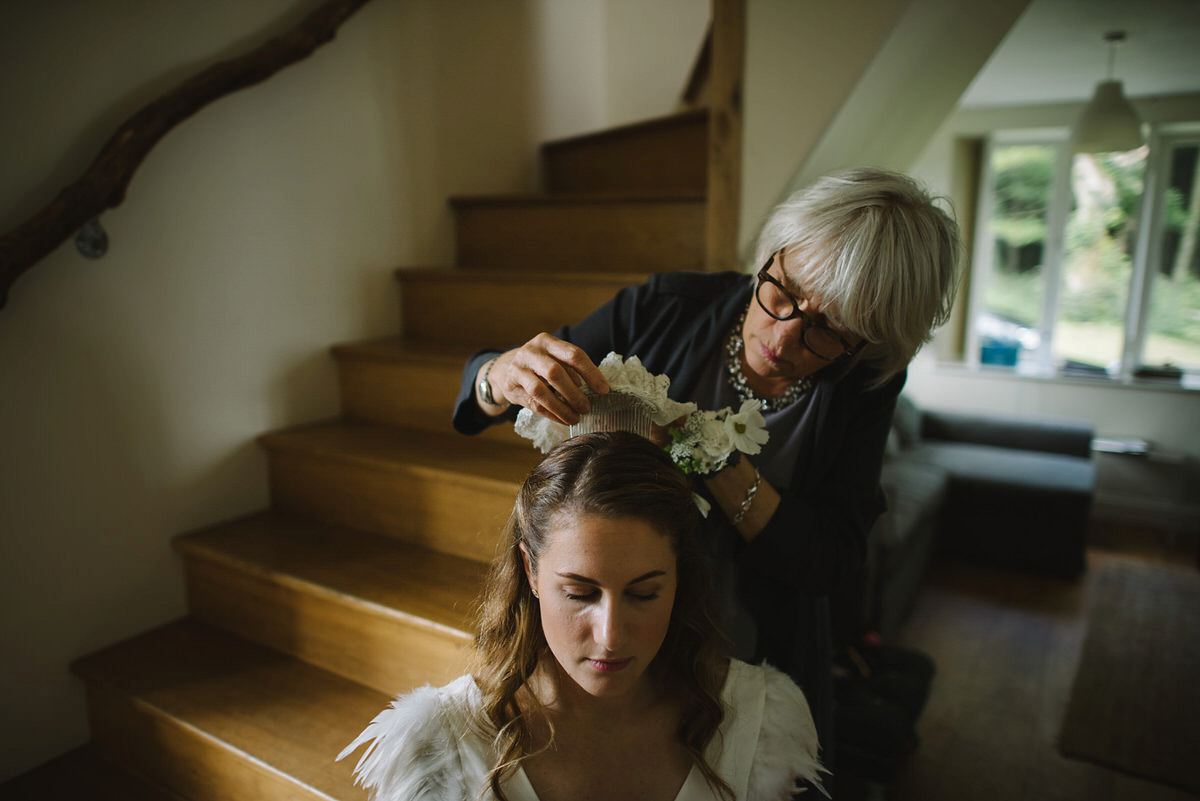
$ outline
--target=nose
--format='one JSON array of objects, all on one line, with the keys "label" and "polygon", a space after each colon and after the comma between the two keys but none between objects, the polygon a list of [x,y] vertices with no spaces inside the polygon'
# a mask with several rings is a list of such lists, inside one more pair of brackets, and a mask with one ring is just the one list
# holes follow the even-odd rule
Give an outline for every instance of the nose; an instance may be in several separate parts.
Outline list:
[{"label": "nose", "polygon": [[801,348],[806,329],[811,325],[809,311],[810,305],[807,300],[800,304],[802,314],[788,320],[777,320],[773,323],[782,330],[779,344],[783,346],[790,351],[794,348]]},{"label": "nose", "polygon": [[597,644],[605,649],[605,653],[618,653],[623,645],[626,637],[626,624],[619,600],[607,597],[597,608],[593,635]]}]

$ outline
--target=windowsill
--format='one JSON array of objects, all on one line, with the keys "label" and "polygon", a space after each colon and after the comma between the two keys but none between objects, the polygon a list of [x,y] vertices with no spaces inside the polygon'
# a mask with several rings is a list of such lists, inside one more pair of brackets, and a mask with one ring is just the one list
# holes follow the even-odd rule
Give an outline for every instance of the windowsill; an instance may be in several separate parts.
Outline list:
[{"label": "windowsill", "polygon": [[1184,375],[1180,380],[1136,378],[1119,379],[1103,376],[1069,375],[1055,374],[1051,375],[1022,372],[1012,368],[981,365],[974,367],[955,362],[937,362],[933,369],[939,374],[958,377],[995,379],[1065,385],[1073,387],[1088,387],[1188,393],[1200,392],[1200,376]]}]

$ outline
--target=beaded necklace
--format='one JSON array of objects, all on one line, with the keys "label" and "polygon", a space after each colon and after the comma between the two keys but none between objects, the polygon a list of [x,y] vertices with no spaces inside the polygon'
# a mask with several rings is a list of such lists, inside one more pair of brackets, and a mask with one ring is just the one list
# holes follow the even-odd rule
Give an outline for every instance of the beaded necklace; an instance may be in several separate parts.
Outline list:
[{"label": "beaded necklace", "polygon": [[750,388],[741,367],[741,354],[744,348],[742,333],[748,310],[743,311],[739,319],[731,331],[726,347],[728,377],[730,385],[742,402],[749,400],[758,400],[766,411],[775,412],[789,406],[809,391],[813,383],[811,377],[804,376],[791,385],[779,397],[767,398],[758,395]]}]

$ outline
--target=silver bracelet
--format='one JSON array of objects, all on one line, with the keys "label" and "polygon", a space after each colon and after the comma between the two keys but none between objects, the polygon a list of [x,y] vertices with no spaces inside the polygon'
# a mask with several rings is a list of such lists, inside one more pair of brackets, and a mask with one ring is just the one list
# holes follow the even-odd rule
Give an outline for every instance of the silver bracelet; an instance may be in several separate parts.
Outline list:
[{"label": "silver bracelet", "polygon": [[756,468],[754,482],[747,491],[739,509],[730,522],[735,526],[740,524],[750,508],[758,491],[761,481],[761,474]]},{"label": "silver bracelet", "polygon": [[489,378],[491,370],[498,358],[492,358],[487,362],[477,386],[479,394],[482,399],[487,405],[496,407],[501,405],[495,400]]}]

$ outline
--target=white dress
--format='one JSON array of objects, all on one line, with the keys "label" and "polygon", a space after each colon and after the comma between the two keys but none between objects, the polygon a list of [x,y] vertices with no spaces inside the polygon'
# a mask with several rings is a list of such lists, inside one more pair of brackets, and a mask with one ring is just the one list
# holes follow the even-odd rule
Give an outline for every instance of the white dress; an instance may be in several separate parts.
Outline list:
[{"label": "white dress", "polygon": [[[339,761],[364,743],[369,743],[356,768],[357,781],[370,790],[372,801],[466,801],[490,795],[480,795],[495,758],[490,740],[471,723],[483,699],[474,679],[468,674],[440,688],[424,687],[396,698],[338,757]],[[726,708],[724,721],[705,752],[710,765],[734,791],[738,801],[788,801],[798,779],[811,780],[819,789],[818,741],[805,695],[785,674],[768,666],[753,666],[733,660],[721,695]],[[694,765],[674,801],[715,801],[719,799]],[[501,786],[510,801],[540,801],[523,770],[518,768]]]}]

